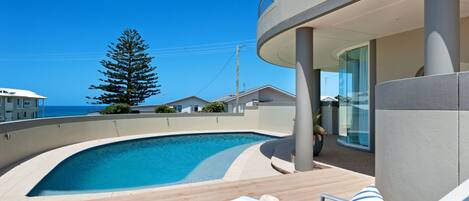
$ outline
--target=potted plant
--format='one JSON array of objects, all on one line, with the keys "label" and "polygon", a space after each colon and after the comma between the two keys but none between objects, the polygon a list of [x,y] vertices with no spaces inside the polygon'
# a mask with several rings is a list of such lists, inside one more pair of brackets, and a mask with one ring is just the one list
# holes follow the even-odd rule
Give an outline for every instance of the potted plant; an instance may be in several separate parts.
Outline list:
[{"label": "potted plant", "polygon": [[[322,150],[324,139],[325,134],[327,134],[325,129],[319,125],[320,116],[321,116],[319,112],[315,112],[314,114],[313,112],[313,140],[314,138],[313,154],[314,156],[318,156]],[[292,150],[291,157],[292,155],[292,161],[296,160],[295,159],[295,154],[296,156],[295,150]]]},{"label": "potted plant", "polygon": [[314,156],[318,156],[320,153],[322,149],[324,140],[324,135],[326,134],[326,130],[322,127],[321,127],[319,123],[320,117],[321,116],[320,113],[316,112],[314,113],[313,114],[313,131],[314,141],[315,143],[313,148],[313,152]]}]

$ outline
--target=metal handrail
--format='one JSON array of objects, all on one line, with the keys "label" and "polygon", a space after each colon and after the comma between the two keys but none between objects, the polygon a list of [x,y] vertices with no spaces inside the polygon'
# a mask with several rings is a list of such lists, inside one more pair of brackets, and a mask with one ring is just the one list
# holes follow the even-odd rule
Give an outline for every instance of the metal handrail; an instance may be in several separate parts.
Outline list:
[{"label": "metal handrail", "polygon": [[259,17],[273,4],[275,0],[260,0],[258,8],[258,17]]}]

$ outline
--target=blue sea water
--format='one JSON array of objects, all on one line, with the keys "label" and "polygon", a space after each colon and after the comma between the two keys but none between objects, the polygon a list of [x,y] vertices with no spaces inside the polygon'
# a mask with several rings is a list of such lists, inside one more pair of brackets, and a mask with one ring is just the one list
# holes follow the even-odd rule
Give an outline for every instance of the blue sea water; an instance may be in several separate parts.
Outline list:
[{"label": "blue sea water", "polygon": [[44,110],[44,114],[43,116],[42,109],[41,107],[38,112],[38,117],[42,118],[43,117],[58,117],[71,116],[88,115],[88,114],[97,112],[103,109],[105,107],[103,106],[45,106]]},{"label": "blue sea water", "polygon": [[114,143],[100,146],[79,152],[63,161],[44,177],[27,196],[52,195],[101,192],[145,188],[210,180],[222,178],[231,164],[241,152],[251,145],[262,141],[274,139],[273,137],[251,133],[219,133],[215,134],[201,134],[147,138]]}]

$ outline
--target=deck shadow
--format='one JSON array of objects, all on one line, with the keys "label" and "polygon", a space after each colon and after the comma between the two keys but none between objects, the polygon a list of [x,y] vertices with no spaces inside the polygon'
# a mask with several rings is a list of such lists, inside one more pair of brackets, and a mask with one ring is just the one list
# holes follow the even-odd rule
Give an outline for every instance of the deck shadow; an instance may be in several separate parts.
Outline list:
[{"label": "deck shadow", "polygon": [[[375,176],[375,163],[374,154],[369,152],[359,150],[346,147],[341,145],[337,143],[337,135],[327,135],[324,140],[323,148],[319,156],[314,157],[315,161],[327,164],[341,168],[360,173],[371,176]],[[271,158],[275,151],[275,147],[281,143],[284,143],[284,140],[290,140],[287,138],[282,139],[269,141],[261,145],[260,150],[263,155],[269,158]],[[288,158],[281,158],[288,155],[279,155],[275,157],[279,157],[284,160],[291,160]]]},{"label": "deck shadow", "polygon": [[359,150],[346,147],[338,144],[337,139],[337,135],[327,135],[324,142],[323,149],[319,156],[315,157],[314,160],[320,162],[328,164],[356,172],[364,174],[371,176],[375,176],[375,158],[374,153]]}]

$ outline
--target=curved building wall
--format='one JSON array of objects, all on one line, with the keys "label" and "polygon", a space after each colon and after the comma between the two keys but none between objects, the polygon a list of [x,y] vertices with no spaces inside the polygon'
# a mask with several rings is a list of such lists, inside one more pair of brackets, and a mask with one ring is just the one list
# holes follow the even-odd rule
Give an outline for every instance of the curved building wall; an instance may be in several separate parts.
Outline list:
[{"label": "curved building wall", "polygon": [[376,183],[386,201],[403,200],[438,200],[460,184],[469,177],[469,149],[466,145],[469,141],[469,91],[469,72],[443,75],[429,76],[385,82],[376,86],[376,153],[375,157],[376,171]]},{"label": "curved building wall", "polygon": [[[416,72],[424,65],[424,29],[422,28],[413,30],[384,37],[376,40],[377,46],[377,83],[399,79],[415,77]],[[461,71],[469,71],[469,17],[461,19],[460,33],[461,39],[460,41],[461,45]]]},{"label": "curved building wall", "polygon": [[[258,29],[257,27],[258,38],[259,38],[270,29],[292,17],[299,14],[307,9],[312,8],[328,0],[297,0],[293,3],[289,0],[274,0],[267,8],[263,9],[263,11],[260,15],[258,21]],[[268,1],[264,0],[262,1]]]}]

